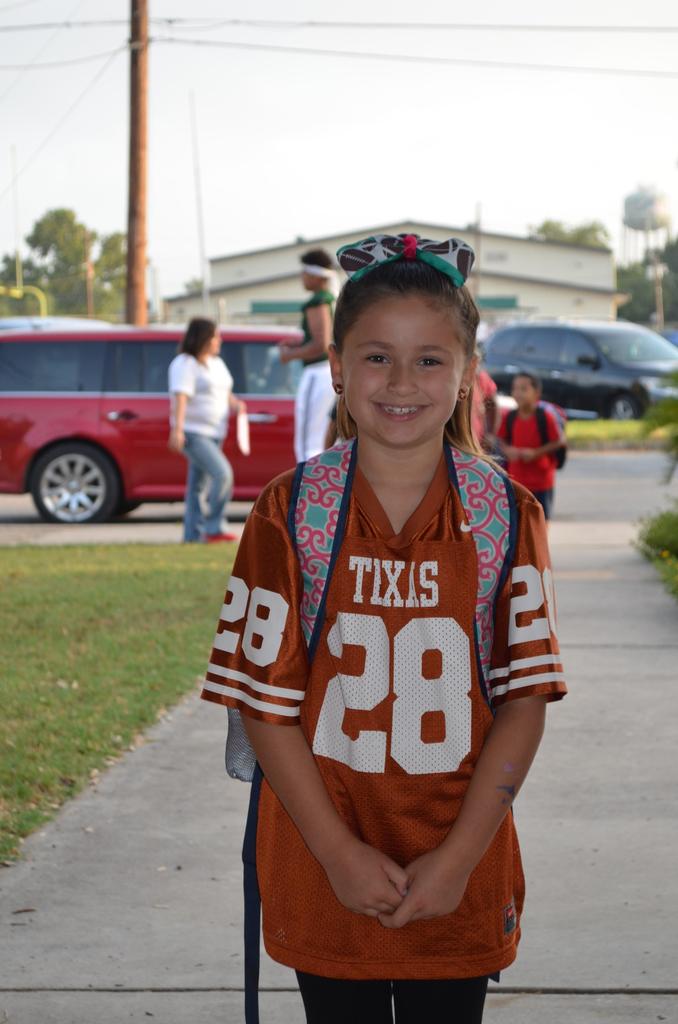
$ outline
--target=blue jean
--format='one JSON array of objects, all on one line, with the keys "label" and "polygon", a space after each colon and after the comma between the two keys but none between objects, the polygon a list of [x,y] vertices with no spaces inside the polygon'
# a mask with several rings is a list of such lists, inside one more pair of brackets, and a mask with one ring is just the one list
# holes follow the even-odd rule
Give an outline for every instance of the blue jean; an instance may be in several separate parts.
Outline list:
[{"label": "blue jean", "polygon": [[[186,432],[183,453],[188,461],[188,468],[185,497],[184,542],[198,542],[204,534],[218,534],[224,532],[226,526],[225,511],[233,490],[233,470],[221,447],[221,442],[214,438],[200,434]],[[206,507],[203,511],[203,492]]]},{"label": "blue jean", "polygon": [[550,521],[554,496],[554,492],[553,488],[548,490],[534,491],[532,492],[535,498],[539,501],[543,508],[545,519]]}]

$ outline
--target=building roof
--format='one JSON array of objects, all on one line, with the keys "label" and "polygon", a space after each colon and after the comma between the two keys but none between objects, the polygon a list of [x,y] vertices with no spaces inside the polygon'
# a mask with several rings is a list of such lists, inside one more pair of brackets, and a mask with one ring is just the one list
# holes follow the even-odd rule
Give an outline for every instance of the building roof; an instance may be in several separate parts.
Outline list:
[{"label": "building roof", "polygon": [[[542,285],[558,289],[574,289],[578,291],[608,295],[616,295],[616,287],[608,288],[558,280],[534,277],[504,272],[493,270],[481,271],[481,280],[492,278],[514,281],[518,283]],[[299,270],[295,270],[260,278],[250,278],[232,283],[213,287],[208,290],[209,295],[219,296],[231,291],[264,285],[298,278]],[[170,302],[198,298],[202,295],[202,291],[197,290],[166,297],[165,301]]]},{"label": "building roof", "polygon": [[[341,230],[325,236],[310,238],[300,237],[291,242],[249,250],[211,258],[212,263],[255,255],[265,252],[279,252],[304,246],[312,247],[339,237],[347,235],[359,238],[378,233],[389,233],[397,224],[415,224],[425,229],[450,234],[478,233],[474,224],[463,227],[434,224],[410,218],[404,218],[385,225],[347,231]],[[486,238],[490,237],[520,242],[535,243],[566,248],[603,253],[612,253],[608,247],[588,246],[570,242],[546,240],[533,236],[514,235],[486,230],[481,225],[480,234]]]}]

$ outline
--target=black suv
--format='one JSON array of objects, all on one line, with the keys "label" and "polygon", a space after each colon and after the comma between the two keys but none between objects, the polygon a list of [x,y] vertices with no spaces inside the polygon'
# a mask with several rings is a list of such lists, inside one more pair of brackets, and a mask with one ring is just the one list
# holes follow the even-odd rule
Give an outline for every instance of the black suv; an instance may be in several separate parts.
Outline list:
[{"label": "black suv", "polygon": [[621,321],[530,321],[517,323],[497,330],[485,344],[485,366],[501,392],[510,393],[511,379],[519,370],[525,370],[541,378],[544,398],[561,406],[576,417],[578,413],[614,419],[640,418],[651,403],[669,395],[678,396],[678,392],[667,376],[678,369],[678,354],[675,346],[655,332],[633,323]]}]

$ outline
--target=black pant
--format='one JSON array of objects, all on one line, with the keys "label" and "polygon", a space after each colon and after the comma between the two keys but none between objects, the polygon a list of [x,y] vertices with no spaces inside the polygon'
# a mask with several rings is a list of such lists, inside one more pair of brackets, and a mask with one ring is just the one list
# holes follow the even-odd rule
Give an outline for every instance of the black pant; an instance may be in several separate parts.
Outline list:
[{"label": "black pant", "polygon": [[487,977],[452,980],[425,980],[365,981],[332,979],[296,972],[306,1013],[307,1024],[393,1024],[395,1011],[395,1024],[481,1024],[488,981]]}]

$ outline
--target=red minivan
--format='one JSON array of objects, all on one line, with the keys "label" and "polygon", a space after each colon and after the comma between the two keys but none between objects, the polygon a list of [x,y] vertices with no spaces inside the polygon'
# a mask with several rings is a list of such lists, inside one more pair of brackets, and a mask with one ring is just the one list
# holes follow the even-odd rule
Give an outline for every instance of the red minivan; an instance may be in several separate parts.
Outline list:
[{"label": "red minivan", "polygon": [[[167,448],[169,425],[168,367],[184,334],[180,329],[164,327],[115,327],[93,330],[0,333],[0,493],[31,493],[40,516],[49,521],[64,523],[100,522],[130,511],[143,502],[183,501],[187,461]],[[252,500],[272,477],[294,466],[293,436],[294,394],[301,367],[297,360],[284,366],[278,358],[278,344],[300,339],[300,332],[284,327],[235,326],[222,328],[222,356],[234,379],[234,392],[247,401],[252,453],[245,458],[236,447],[233,421],[223,448],[235,469],[235,500]]]}]

